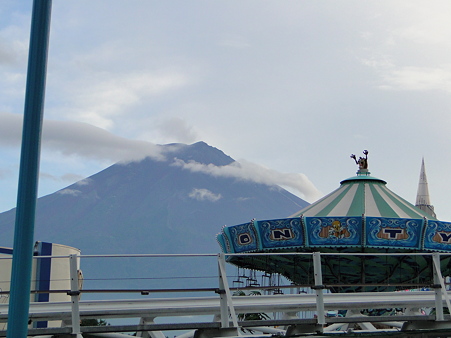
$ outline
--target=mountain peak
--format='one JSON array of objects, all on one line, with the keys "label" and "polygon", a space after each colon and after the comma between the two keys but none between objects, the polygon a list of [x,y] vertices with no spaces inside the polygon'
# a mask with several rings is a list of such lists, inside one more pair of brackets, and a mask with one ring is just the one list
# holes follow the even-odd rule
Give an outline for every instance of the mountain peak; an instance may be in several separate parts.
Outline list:
[{"label": "mountain peak", "polygon": [[166,156],[169,158],[177,158],[182,160],[186,162],[193,161],[207,165],[212,164],[218,166],[224,166],[236,161],[217,148],[213,147],[202,141],[200,141],[190,145],[177,143],[162,146],[167,148]]},{"label": "mountain peak", "polygon": [[[190,145],[182,144],[161,145],[167,160],[163,161],[149,157],[141,161],[115,164],[83,180],[54,193],[38,199],[36,214],[35,235],[37,239],[48,242],[60,243],[80,248],[85,254],[102,253],[160,253],[215,252],[219,249],[215,240],[215,235],[224,224],[238,224],[254,218],[265,219],[286,217],[308,204],[283,189],[226,176],[216,176],[200,171],[190,171],[174,164],[174,158],[187,162],[193,161],[207,165],[225,166],[235,161],[220,150],[203,142],[198,142]],[[2,245],[11,245],[13,234],[15,209],[0,214],[0,231],[2,231]]]}]

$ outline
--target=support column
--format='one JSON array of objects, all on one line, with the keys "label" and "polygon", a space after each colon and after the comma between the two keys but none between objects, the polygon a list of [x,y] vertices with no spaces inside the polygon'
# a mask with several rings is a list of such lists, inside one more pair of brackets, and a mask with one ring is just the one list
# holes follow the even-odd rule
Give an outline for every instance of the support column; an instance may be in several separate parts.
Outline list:
[{"label": "support column", "polygon": [[[352,317],[369,317],[367,316],[362,315],[359,309],[348,309],[346,315],[347,318]],[[358,324],[362,330],[376,331],[376,329],[374,325],[370,322],[359,322]]]},{"label": "support column", "polygon": [[43,114],[48,47],[50,26],[51,0],[34,0],[33,5],[29,51],[27,80],[26,87],[22,142],[16,214],[11,279],[11,290],[9,307],[7,338],[26,338],[28,329],[28,317],[30,297],[35,215],[38,181],[41,135]]},{"label": "support column", "polygon": [[[164,334],[160,331],[139,331],[136,336],[138,337],[149,338],[166,338]],[[155,324],[155,318],[147,317],[142,317],[140,320],[140,325],[146,325]]]},{"label": "support column", "polygon": [[219,284],[220,303],[221,317],[221,328],[229,328],[229,312],[231,317],[233,325],[236,329],[238,327],[238,323],[228,283],[227,278],[225,264],[225,257],[223,253],[219,253],[218,256],[218,262]]},{"label": "support column", "polygon": [[433,259],[433,270],[435,294],[436,316],[436,321],[444,321],[443,304],[442,296],[444,296],[448,309],[451,314],[451,303],[445,286],[444,279],[441,273],[440,262],[440,255],[438,252],[434,252],[432,257]]},{"label": "support column", "polygon": [[[235,337],[240,335],[238,328],[238,323],[227,279],[225,264],[225,255],[221,252],[218,256],[219,291],[218,291],[220,298],[220,317],[221,327],[218,329],[199,329],[195,331],[194,338],[203,338],[226,337]],[[231,327],[229,323],[229,313],[232,320],[233,326]]]},{"label": "support column", "polygon": [[325,287],[323,284],[322,277],[321,261],[321,257],[319,252],[314,252],[313,255],[314,277],[315,286],[311,289],[314,289],[316,294],[317,321],[318,324],[322,325],[326,325],[325,314],[323,294],[323,291]]},{"label": "support column", "polygon": [[78,259],[77,255],[69,255],[70,265],[70,276],[71,280],[70,282],[71,286],[71,290],[68,294],[71,296],[72,310],[71,318],[72,318],[71,324],[72,328],[72,334],[74,337],[81,338],[80,320],[79,303],[80,289],[79,291],[78,268]]}]

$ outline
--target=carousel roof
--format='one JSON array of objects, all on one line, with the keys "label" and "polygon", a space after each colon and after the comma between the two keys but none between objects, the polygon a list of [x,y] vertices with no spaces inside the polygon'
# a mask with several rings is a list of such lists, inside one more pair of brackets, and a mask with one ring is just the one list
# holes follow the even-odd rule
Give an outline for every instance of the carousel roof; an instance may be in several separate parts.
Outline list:
[{"label": "carousel roof", "polygon": [[363,216],[378,217],[401,218],[417,218],[437,219],[416,207],[386,187],[386,181],[371,176],[367,169],[358,171],[356,176],[341,181],[340,187],[323,198],[289,217],[297,217],[301,216],[314,217],[348,217]]}]

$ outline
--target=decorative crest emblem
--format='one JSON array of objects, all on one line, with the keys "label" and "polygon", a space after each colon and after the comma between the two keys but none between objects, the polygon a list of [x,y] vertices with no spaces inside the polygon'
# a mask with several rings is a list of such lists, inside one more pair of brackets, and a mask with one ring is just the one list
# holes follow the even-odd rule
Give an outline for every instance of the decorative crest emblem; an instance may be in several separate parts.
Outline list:
[{"label": "decorative crest emblem", "polygon": [[361,157],[357,160],[356,155],[352,154],[351,155],[350,157],[355,160],[356,164],[358,165],[360,170],[364,169],[368,169],[368,151],[366,150],[364,150],[363,153],[365,156],[365,158]]}]

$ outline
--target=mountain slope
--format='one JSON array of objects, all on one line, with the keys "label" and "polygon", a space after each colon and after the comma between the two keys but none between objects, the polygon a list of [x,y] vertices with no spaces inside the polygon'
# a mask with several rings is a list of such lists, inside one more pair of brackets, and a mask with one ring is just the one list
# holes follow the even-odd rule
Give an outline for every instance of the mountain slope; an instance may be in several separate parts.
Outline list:
[{"label": "mountain slope", "polygon": [[[285,217],[304,207],[307,203],[283,189],[227,177],[216,177],[200,172],[192,172],[174,164],[174,158],[187,162],[193,161],[207,165],[224,166],[235,161],[221,151],[202,142],[191,145],[170,145],[162,146],[167,152],[167,161],[157,161],[148,157],[142,161],[123,164],[115,164],[100,172],[57,192],[38,199],[36,214],[35,240],[59,243],[76,247],[82,250],[82,254],[137,253],[214,253],[219,251],[219,247],[215,241],[215,234],[219,232],[222,226],[243,223],[253,218],[262,219]],[[3,233],[1,246],[12,246],[15,209],[0,214],[0,229]]]}]

